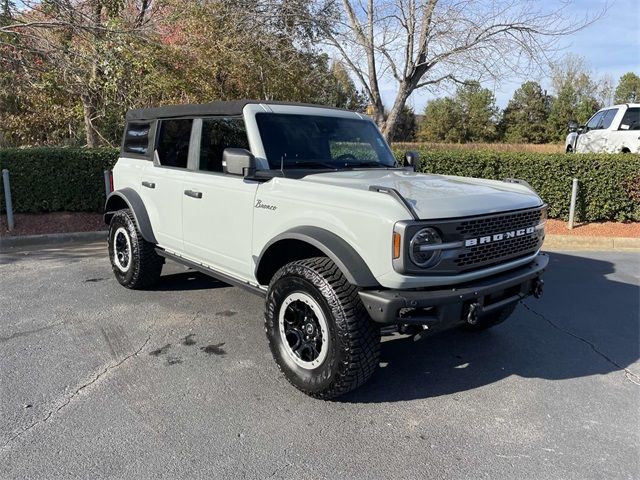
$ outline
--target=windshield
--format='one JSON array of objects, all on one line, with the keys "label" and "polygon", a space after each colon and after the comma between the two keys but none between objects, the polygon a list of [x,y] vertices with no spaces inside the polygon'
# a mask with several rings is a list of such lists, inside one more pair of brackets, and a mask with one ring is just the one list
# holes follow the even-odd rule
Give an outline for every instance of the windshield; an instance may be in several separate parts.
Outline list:
[{"label": "windshield", "polygon": [[256,120],[270,169],[290,169],[294,168],[315,169],[366,168],[387,168],[396,166],[395,160],[388,146],[377,129],[371,121],[321,116],[263,113],[257,113]]}]

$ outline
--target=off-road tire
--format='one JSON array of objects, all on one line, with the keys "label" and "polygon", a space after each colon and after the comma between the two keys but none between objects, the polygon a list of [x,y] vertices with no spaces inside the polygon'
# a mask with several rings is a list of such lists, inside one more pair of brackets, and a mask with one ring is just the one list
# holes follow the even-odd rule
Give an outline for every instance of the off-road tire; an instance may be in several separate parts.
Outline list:
[{"label": "off-road tire", "polygon": [[[294,386],[310,396],[323,399],[330,399],[346,393],[362,385],[370,378],[377,368],[380,350],[380,330],[369,317],[358,295],[357,288],[349,283],[335,264],[327,257],[316,257],[289,263],[276,272],[270,283],[266,300],[265,329],[274,359],[287,380]],[[317,367],[310,369],[299,366],[292,358],[279,327],[279,314],[285,300],[295,293],[306,294],[316,301],[324,314],[328,330],[328,340],[326,357]]]},{"label": "off-road tire", "polygon": [[461,326],[462,329],[467,331],[474,332],[482,331],[493,327],[502,323],[508,319],[514,311],[516,309],[517,303],[513,303],[484,316],[479,317],[477,323],[472,325],[472,324],[467,323]]},{"label": "off-road tire", "polygon": [[[164,259],[156,253],[154,244],[144,240],[138,228],[132,212],[128,208],[116,212],[111,219],[108,240],[109,256],[114,274],[119,283],[129,289],[141,289],[155,285],[159,281]],[[116,253],[116,232],[119,236],[127,234],[130,247],[130,256],[128,260],[126,271],[119,267],[115,257]]]}]

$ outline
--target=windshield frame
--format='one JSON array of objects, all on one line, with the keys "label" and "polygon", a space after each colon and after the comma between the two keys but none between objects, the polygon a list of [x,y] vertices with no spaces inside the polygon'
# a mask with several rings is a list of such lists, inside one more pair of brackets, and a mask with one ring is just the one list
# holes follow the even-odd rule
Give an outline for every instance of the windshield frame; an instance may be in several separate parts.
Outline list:
[{"label": "windshield frame", "polygon": [[[322,108],[311,108],[304,112],[288,111],[283,112],[275,111],[268,112],[262,111],[255,112],[254,119],[256,129],[261,141],[267,169],[272,171],[316,173],[350,170],[391,169],[403,168],[395,158],[391,149],[375,124],[372,120],[354,112],[340,111],[328,111]],[[373,154],[374,158],[369,159],[356,157],[357,152],[350,152],[334,157],[331,151],[331,138],[341,125],[331,125],[332,120],[336,123],[350,124],[354,135],[362,132],[362,136],[354,136],[354,144],[357,138],[363,146],[354,148],[367,148],[366,156]],[[287,138],[280,132],[293,130],[292,126],[282,125],[291,121],[293,117],[312,118],[317,130],[311,133],[322,140],[322,144],[315,144],[308,141],[311,123],[298,131],[298,139]],[[302,148],[307,153],[324,149],[323,154],[286,159],[288,149],[294,150]],[[268,145],[267,141],[277,134],[287,146],[283,147],[275,143]],[[283,157],[276,161],[273,156],[285,149]],[[343,164],[335,159],[343,156],[352,158],[346,158]],[[341,141],[346,144],[351,143],[346,139]],[[269,122],[269,118],[277,121]],[[322,130],[323,124],[326,130]],[[294,124],[300,125],[299,121]]]}]

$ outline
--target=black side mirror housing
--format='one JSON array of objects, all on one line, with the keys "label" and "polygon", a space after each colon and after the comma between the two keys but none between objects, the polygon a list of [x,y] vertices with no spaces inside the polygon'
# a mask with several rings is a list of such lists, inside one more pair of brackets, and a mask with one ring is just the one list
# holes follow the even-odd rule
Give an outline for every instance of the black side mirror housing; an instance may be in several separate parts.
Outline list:
[{"label": "black side mirror housing", "polygon": [[256,170],[256,160],[252,153],[245,149],[237,148],[226,148],[223,152],[223,172],[226,173],[236,175],[240,175],[245,177],[254,175]]},{"label": "black side mirror housing", "polygon": [[578,123],[574,120],[573,120],[568,123],[568,130],[570,133],[577,132],[579,128],[579,127]]},{"label": "black side mirror housing", "polygon": [[412,167],[414,171],[418,170],[420,166],[420,155],[418,152],[414,151],[407,151],[404,158],[405,160],[405,166],[407,166]]}]

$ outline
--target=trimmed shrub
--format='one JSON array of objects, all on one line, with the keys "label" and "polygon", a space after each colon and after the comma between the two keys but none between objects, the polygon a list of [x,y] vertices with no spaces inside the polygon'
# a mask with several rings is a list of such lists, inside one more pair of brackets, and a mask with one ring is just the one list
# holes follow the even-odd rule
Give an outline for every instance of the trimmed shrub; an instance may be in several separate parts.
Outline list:
[{"label": "trimmed shrub", "polygon": [[[568,219],[572,182],[573,177],[579,179],[579,191],[576,214],[580,221],[640,221],[640,156],[629,154],[558,154],[524,153],[454,150],[445,151],[420,149],[422,171],[431,173],[495,179],[516,178],[527,181],[548,205],[550,218]],[[394,148],[394,153],[399,160],[403,158],[404,152]]]},{"label": "trimmed shrub", "polygon": [[[111,169],[117,160],[118,151],[114,149],[50,148],[32,148],[28,149],[0,149],[0,168],[9,170],[14,211],[20,213],[30,213],[60,211],[90,211],[101,212],[104,206],[105,198],[103,171]],[[4,192],[2,192],[1,206],[4,212]]]},{"label": "trimmed shrub", "polygon": [[[519,178],[531,184],[550,207],[549,217],[568,219],[572,180],[577,177],[580,182],[577,212],[580,221],[640,221],[640,155],[620,155],[519,153],[464,150],[438,150],[420,149],[423,172],[495,179]],[[14,208],[15,212],[86,211],[102,212],[104,203],[104,188],[103,171],[111,169],[117,160],[117,149],[33,148],[29,149],[0,149],[0,169],[7,168],[10,172]],[[404,149],[394,148],[397,159],[403,158]],[[2,191],[0,202],[4,211],[4,195]]]}]

